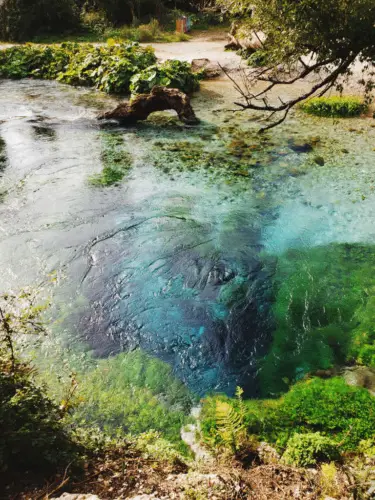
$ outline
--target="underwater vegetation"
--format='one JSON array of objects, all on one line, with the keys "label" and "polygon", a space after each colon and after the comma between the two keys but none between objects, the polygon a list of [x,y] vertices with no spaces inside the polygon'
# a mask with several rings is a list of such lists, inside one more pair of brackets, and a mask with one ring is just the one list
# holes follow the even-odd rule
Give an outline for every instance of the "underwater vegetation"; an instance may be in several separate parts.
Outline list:
[{"label": "underwater vegetation", "polygon": [[146,354],[140,350],[127,353],[122,353],[114,357],[99,361],[96,367],[90,369],[84,373],[75,375],[78,380],[78,400],[75,406],[72,419],[81,427],[91,427],[96,425],[102,429],[109,435],[125,435],[130,434],[137,435],[150,430],[157,431],[164,437],[184,450],[184,446],[180,437],[180,430],[189,420],[187,415],[197,398],[173,375],[171,366]]},{"label": "underwater vegetation", "polygon": [[90,184],[97,187],[104,186],[104,187],[113,185],[118,183],[125,177],[132,167],[132,156],[127,150],[124,144],[124,139],[122,135],[116,132],[112,133],[103,132],[101,135],[102,144],[101,159],[103,167],[102,171],[100,173],[92,175],[89,179]]},{"label": "underwater vegetation", "polygon": [[6,146],[5,142],[0,136],[0,174],[5,170],[7,162],[7,158],[5,150]]},{"label": "underwater vegetation", "polygon": [[273,313],[276,325],[270,350],[262,363],[260,378],[264,394],[275,394],[285,391],[291,383],[314,371],[348,363],[357,363],[375,367],[375,332],[373,328],[375,311],[374,291],[375,247],[356,244],[332,244],[328,246],[312,248],[308,250],[289,250],[279,258],[275,278],[275,301],[273,307]]}]

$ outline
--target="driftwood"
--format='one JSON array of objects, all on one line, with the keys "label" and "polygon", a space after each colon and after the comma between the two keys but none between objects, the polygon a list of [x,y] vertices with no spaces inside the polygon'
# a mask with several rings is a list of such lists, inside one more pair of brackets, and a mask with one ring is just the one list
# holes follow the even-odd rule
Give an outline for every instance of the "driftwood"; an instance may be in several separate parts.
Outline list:
[{"label": "driftwood", "polygon": [[128,102],[121,103],[118,107],[113,110],[100,115],[98,119],[113,119],[118,120],[121,124],[128,125],[141,121],[146,120],[150,114],[157,111],[172,110],[176,111],[180,120],[187,124],[196,124],[199,122],[190,103],[190,98],[185,94],[177,89],[172,89],[160,86],[155,86],[149,94],[139,94]]}]

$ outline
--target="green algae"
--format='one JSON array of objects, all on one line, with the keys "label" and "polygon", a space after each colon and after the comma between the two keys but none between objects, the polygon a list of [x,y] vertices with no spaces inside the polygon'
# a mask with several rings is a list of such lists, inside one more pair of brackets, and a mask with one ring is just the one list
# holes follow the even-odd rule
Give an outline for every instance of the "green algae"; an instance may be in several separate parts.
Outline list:
[{"label": "green algae", "polygon": [[0,174],[5,170],[7,163],[7,158],[5,148],[6,150],[6,145],[4,140],[0,137]]},{"label": "green algae", "polygon": [[275,279],[275,302],[273,308],[273,313],[276,325],[270,350],[263,361],[260,377],[264,394],[277,393],[287,390],[290,383],[302,378],[308,373],[347,363],[360,362],[375,366],[375,330],[372,325],[375,318],[375,302],[372,297],[375,291],[375,247],[351,244],[332,244],[328,246],[313,248],[309,250],[290,250],[279,258]]},{"label": "green algae", "polygon": [[100,173],[92,175],[89,179],[90,185],[97,187],[107,187],[118,183],[128,174],[132,167],[132,156],[127,150],[124,144],[124,140],[123,136],[116,132],[117,133],[104,133],[102,136],[102,146],[101,159],[103,167],[102,171]]},{"label": "green algae", "polygon": [[154,166],[166,174],[176,175],[188,172],[201,172],[206,179],[218,181],[234,182],[244,178],[250,178],[252,175],[252,169],[255,165],[226,150],[225,143],[221,143],[217,141],[214,148],[208,142],[200,140],[187,140],[177,141],[166,140],[164,141],[156,141],[154,144],[155,151],[154,158]]}]

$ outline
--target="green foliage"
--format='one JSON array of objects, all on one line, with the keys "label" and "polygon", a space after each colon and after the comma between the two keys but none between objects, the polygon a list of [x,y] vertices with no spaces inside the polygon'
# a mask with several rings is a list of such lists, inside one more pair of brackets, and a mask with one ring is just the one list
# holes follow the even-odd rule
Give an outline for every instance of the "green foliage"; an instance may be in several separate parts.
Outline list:
[{"label": "green foliage", "polygon": [[187,93],[193,92],[199,89],[199,74],[192,72],[190,63],[176,60],[167,60],[164,63],[148,67],[148,68],[132,77],[130,88],[132,94],[148,93],[154,86],[159,85],[171,88],[177,88]]},{"label": "green foliage", "polygon": [[371,459],[375,459],[375,442],[374,435],[373,437],[369,439],[363,440],[359,443],[358,451],[362,454],[367,458]]},{"label": "green foliage", "polygon": [[91,176],[89,180],[90,184],[99,187],[104,186],[104,187],[119,183],[132,168],[132,157],[126,149],[124,145],[124,140],[123,136],[116,133],[104,133],[102,136],[102,142],[103,146],[101,156],[103,167],[101,173]]},{"label": "green foliage", "polygon": [[82,21],[82,27],[86,30],[95,34],[99,36],[103,35],[106,30],[109,26],[109,24],[105,14],[103,11],[91,11],[87,12],[83,12],[81,17]]},{"label": "green foliage", "polygon": [[339,498],[340,492],[337,474],[337,468],[334,462],[324,463],[321,466],[321,471],[320,484],[322,492],[322,496],[326,497],[326,496],[335,498]]},{"label": "green foliage", "polygon": [[138,449],[143,452],[144,457],[162,461],[166,461],[172,464],[181,462],[184,460],[182,455],[177,450],[173,444],[162,437],[161,433],[153,430],[148,431],[143,433],[136,437],[135,442]]},{"label": "green foliage", "polygon": [[0,445],[0,473],[15,475],[25,470],[42,471],[47,474],[74,461],[77,457],[78,448],[73,443],[62,418],[62,414],[58,406],[45,395],[45,388],[37,387],[30,379],[30,367],[18,363],[11,369],[8,358],[2,356],[0,360],[0,424],[1,428]]},{"label": "green foliage", "polygon": [[113,358],[101,361],[96,369],[85,374],[79,386],[79,395],[81,402],[75,410],[74,420],[84,427],[88,421],[91,425],[97,425],[109,433],[119,432],[123,435],[128,433],[135,434],[140,434],[152,429],[160,433],[165,438],[181,446],[180,429],[187,421],[187,415],[193,403],[194,399],[185,386],[173,376],[171,369],[168,365],[156,359],[152,359],[141,351],[136,351],[131,353],[121,354]]},{"label": "green foliage", "polygon": [[267,35],[267,52],[279,63],[289,63],[313,52],[317,62],[328,59],[338,62],[360,53],[364,59],[373,59],[375,45],[374,41],[375,7],[372,0],[332,0],[328,2],[324,0],[301,0],[297,2],[289,0],[276,0],[271,2],[267,0],[219,0],[220,4],[234,14],[247,15],[252,10],[252,17],[249,29],[261,30]]},{"label": "green foliage", "polygon": [[238,387],[236,391],[237,403],[236,408],[227,402],[219,399],[216,402],[216,419],[217,435],[221,443],[225,446],[230,448],[234,452],[238,451],[239,446],[245,435],[245,425],[244,421],[245,413],[245,409],[242,397],[243,392],[241,388]]},{"label": "green foliage", "polygon": [[0,4],[0,40],[13,41],[25,41],[40,33],[61,33],[77,28],[79,23],[79,15],[74,0],[36,0],[31,2],[28,0],[3,0]]},{"label": "green foliage", "polygon": [[335,365],[353,361],[370,363],[374,360],[375,332],[374,328],[375,302],[371,298],[375,289],[374,273],[375,267],[375,255],[373,247],[369,246],[342,244],[333,244],[326,247],[318,247],[305,251],[291,250],[279,258],[275,280],[276,298],[273,310],[276,326],[271,347],[262,364],[260,378],[264,395],[277,394],[286,391],[290,383],[301,378],[306,374],[321,369],[327,369]]},{"label": "green foliage", "polygon": [[[284,396],[276,400],[248,400],[244,402],[246,407],[244,419],[248,435],[256,435],[260,440],[264,440],[277,445],[279,449],[283,450],[292,436],[297,433],[304,434],[318,432],[340,444],[342,450],[355,451],[361,441],[373,437],[375,430],[375,399],[367,390],[347,385],[343,379],[337,377],[326,380],[315,378],[295,384]],[[238,402],[222,396],[214,396],[205,400],[202,412],[202,432],[206,441],[214,446],[218,443],[217,434],[216,400],[224,401],[238,411]]]},{"label": "green foliage", "polygon": [[25,290],[18,294],[8,293],[0,296],[0,426],[1,430],[0,441],[0,472],[12,476],[24,470],[42,471],[48,473],[77,459],[78,448],[73,442],[63,421],[64,411],[45,395],[45,387],[40,387],[35,384],[31,377],[33,370],[28,364],[19,362],[18,350],[16,344],[16,340],[30,334],[40,334],[45,332],[41,318],[41,314],[46,308],[46,304],[38,305],[36,292],[29,290]]},{"label": "green foliage", "polygon": [[142,24],[138,26],[127,26],[127,25],[117,28],[108,29],[104,34],[104,36],[117,39],[124,39],[136,42],[175,42],[186,41],[190,39],[190,37],[183,33],[177,33],[173,31],[164,31],[159,23],[157,19],[153,19],[147,24]]},{"label": "green foliage", "polygon": [[310,467],[322,462],[328,462],[338,460],[340,456],[337,443],[336,443],[331,439],[316,432],[317,433],[294,434],[289,440],[284,454],[282,458],[285,463],[299,467]]},{"label": "green foliage", "polygon": [[335,117],[342,118],[358,116],[365,112],[368,108],[361,98],[357,97],[343,97],[333,96],[331,97],[318,97],[307,100],[301,105],[301,109],[307,113],[323,117]]},{"label": "green foliage", "polygon": [[5,169],[7,164],[6,146],[5,141],[0,137],[0,176]]},{"label": "green foliage", "polygon": [[266,51],[261,49],[260,49],[251,54],[249,58],[248,56],[247,62],[248,66],[255,67],[263,67],[267,65],[269,61],[269,57]]},{"label": "green foliage", "polygon": [[92,86],[109,93],[128,93],[131,77],[154,63],[156,59],[153,50],[149,48],[143,48],[136,44],[121,44],[109,43],[104,46],[95,46],[88,44],[64,43],[60,45],[46,46],[27,45],[13,47],[0,52],[0,77],[7,78],[23,78],[28,77],[50,79],[56,79],[67,84]]}]

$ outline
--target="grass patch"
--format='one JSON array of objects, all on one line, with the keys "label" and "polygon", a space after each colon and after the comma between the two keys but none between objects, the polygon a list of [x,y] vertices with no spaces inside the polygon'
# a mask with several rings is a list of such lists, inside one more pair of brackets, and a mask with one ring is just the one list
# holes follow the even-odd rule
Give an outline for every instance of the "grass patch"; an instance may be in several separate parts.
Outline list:
[{"label": "grass patch", "polygon": [[346,118],[359,116],[365,112],[368,107],[361,98],[345,96],[345,97],[336,96],[330,97],[316,97],[308,100],[301,104],[300,108],[306,113],[322,117],[329,117]]}]

